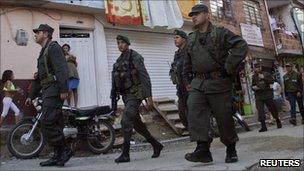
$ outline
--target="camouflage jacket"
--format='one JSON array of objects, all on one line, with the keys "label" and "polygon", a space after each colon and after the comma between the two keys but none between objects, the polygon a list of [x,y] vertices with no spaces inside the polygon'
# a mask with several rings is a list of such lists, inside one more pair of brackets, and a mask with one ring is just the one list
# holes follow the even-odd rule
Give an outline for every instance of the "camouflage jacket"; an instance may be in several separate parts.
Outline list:
[{"label": "camouflage jacket", "polygon": [[[171,79],[173,82],[172,77],[175,76],[176,83],[177,95],[181,95],[187,92],[186,87],[186,81],[184,81],[183,73],[183,69],[184,61],[187,55],[187,44],[184,48],[180,49],[179,48],[177,52],[176,50],[174,57],[174,60],[171,65],[172,70],[171,68],[170,73]],[[171,72],[175,72],[174,74]]]},{"label": "camouflage jacket", "polygon": [[197,30],[189,34],[189,40],[188,51],[187,56],[184,63],[184,70],[183,74],[186,84],[191,84],[191,88],[199,89],[203,91],[208,94],[218,93],[230,91],[232,90],[232,79],[228,78],[224,78],[204,80],[202,78],[196,77],[191,81],[189,77],[190,73],[199,74],[204,74],[222,70],[231,75],[235,73],[240,63],[245,59],[247,52],[248,47],[246,41],[242,37],[235,34],[227,29],[223,27],[219,27],[215,26],[210,23],[207,32],[201,33]]},{"label": "camouflage jacket", "polygon": [[[67,83],[68,77],[68,70],[67,63],[60,45],[57,42],[53,41],[52,42],[48,42],[47,45],[42,48],[39,56],[37,60],[37,64],[38,74],[37,78],[33,81],[31,89],[29,93],[29,98],[34,99],[41,90],[42,90],[42,95],[44,98],[48,97],[59,96],[61,92],[62,93],[67,93],[68,91],[68,81]],[[48,77],[48,73],[54,77],[54,81],[50,82],[49,84],[43,85],[42,84],[42,80],[44,80]],[[43,56],[46,55],[46,58]],[[44,51],[47,50],[47,52]]]},{"label": "camouflage jacket", "polygon": [[255,86],[256,86],[260,89],[256,90],[253,89],[253,90],[255,93],[255,98],[258,99],[266,99],[273,98],[273,90],[270,85],[274,83],[274,80],[270,73],[265,72],[261,72],[263,73],[259,73],[265,78],[261,78],[260,79],[259,74],[255,73],[252,78],[252,87]]},{"label": "camouflage jacket", "polygon": [[[113,65],[112,80],[112,90],[114,85],[117,92],[121,94],[126,93],[131,93],[135,95],[138,99],[144,99],[148,97],[152,97],[152,90],[150,78],[144,64],[144,58],[137,52],[131,49],[126,52],[121,54],[120,56]],[[123,75],[125,75],[125,78],[122,78]],[[127,90],[122,90],[122,89],[126,89]]]},{"label": "camouflage jacket", "polygon": [[285,92],[301,92],[302,94],[303,90],[303,85],[301,75],[295,71],[291,71],[293,72],[287,73],[283,76],[284,80]]}]

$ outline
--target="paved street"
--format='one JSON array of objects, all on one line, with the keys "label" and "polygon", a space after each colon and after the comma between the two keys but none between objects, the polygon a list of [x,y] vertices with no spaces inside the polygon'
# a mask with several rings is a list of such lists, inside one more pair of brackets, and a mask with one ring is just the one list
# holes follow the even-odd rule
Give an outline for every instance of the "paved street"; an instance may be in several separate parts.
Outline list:
[{"label": "paved street", "polygon": [[[187,162],[184,158],[184,154],[191,151],[195,148],[195,143],[181,142],[168,144],[159,158],[155,159],[151,159],[150,156],[152,152],[150,148],[143,151],[134,150],[131,154],[131,163],[119,164],[114,163],[114,159],[119,155],[118,153],[91,157],[72,158],[66,165],[64,168],[54,167],[49,167],[43,168],[38,166],[43,159],[19,160],[15,159],[8,161],[2,162],[1,166],[1,170],[231,170],[258,169],[256,164],[261,158],[272,159],[293,159],[298,158],[303,159],[303,125],[299,125],[295,127],[288,124],[289,125],[283,125],[283,128],[278,130],[275,126],[270,127],[268,132],[262,133],[258,133],[256,129],[252,131],[239,134],[240,140],[237,146],[239,157],[239,163],[227,164],[224,162],[225,154],[225,147],[220,143],[218,138],[214,140],[212,147],[212,151],[214,162],[210,164],[195,163]],[[303,162],[301,168],[297,168],[297,170],[303,170]]]}]

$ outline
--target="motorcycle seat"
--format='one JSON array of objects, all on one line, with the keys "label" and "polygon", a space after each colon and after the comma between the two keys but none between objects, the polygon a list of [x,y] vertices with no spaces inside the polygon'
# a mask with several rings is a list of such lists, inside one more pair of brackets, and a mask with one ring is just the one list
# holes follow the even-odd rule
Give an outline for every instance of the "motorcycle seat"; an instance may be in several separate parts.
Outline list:
[{"label": "motorcycle seat", "polygon": [[92,116],[99,115],[97,116],[107,114],[111,112],[111,110],[110,106],[99,106],[97,107],[92,107],[84,109],[79,109],[78,111],[80,115],[85,116]]}]

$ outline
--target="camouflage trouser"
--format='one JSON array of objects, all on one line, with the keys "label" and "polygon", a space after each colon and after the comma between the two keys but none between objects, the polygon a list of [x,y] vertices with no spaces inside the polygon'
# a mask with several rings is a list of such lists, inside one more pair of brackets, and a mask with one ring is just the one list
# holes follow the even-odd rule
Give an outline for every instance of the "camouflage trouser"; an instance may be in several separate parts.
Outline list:
[{"label": "camouflage trouser", "polygon": [[221,142],[227,146],[238,141],[238,137],[236,133],[233,119],[232,100],[232,96],[231,92],[222,93],[214,94],[205,94],[202,90],[193,89],[189,92],[189,96],[187,101],[188,109],[188,127],[190,134],[191,141],[198,141],[211,142],[212,138],[209,133],[210,125],[210,116],[212,111],[214,115],[219,129]]},{"label": "camouflage trouser", "polygon": [[[141,135],[147,139],[151,139],[152,137],[146,126],[142,121],[139,112],[139,107],[141,103],[141,100],[138,100],[134,95],[130,94],[126,94],[122,96],[124,104],[125,104],[125,108],[123,113],[121,122],[122,128],[124,135],[128,135],[133,129],[133,128]],[[124,141],[129,141],[130,136],[124,136]]]},{"label": "camouflage trouser", "polygon": [[46,142],[51,145],[55,145],[59,143],[64,139],[63,130],[64,124],[62,110],[62,102],[60,98],[61,97],[49,97],[44,99],[43,100],[43,104],[42,111],[43,113],[41,119],[41,129],[45,137]]},{"label": "camouflage trouser", "polygon": [[265,104],[266,106],[273,116],[273,118],[278,119],[278,111],[276,107],[273,99],[272,98],[266,99],[265,100],[259,99],[257,97],[256,102],[256,107],[258,111],[258,119],[261,123],[261,121],[265,121],[266,120],[265,109],[264,111]]},{"label": "camouflage trouser", "polygon": [[178,113],[182,124],[184,125],[187,130],[188,128],[188,123],[187,114],[188,110],[187,105],[188,93],[186,93],[188,92],[184,93],[178,96]]}]

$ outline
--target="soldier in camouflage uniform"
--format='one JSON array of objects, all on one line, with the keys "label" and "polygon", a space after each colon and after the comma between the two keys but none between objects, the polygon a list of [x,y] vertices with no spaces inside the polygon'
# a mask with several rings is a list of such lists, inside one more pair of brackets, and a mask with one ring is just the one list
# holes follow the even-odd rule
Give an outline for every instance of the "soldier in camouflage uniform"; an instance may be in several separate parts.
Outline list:
[{"label": "soldier in camouflage uniform", "polygon": [[185,155],[186,160],[193,162],[201,162],[206,163],[214,161],[210,151],[210,143],[213,141],[209,134],[210,124],[210,114],[212,112],[216,119],[219,130],[221,142],[227,146],[225,162],[230,163],[238,161],[237,153],[235,148],[238,137],[236,133],[232,116],[233,114],[232,102],[233,78],[240,64],[244,59],[246,55],[248,46],[244,39],[225,28],[216,26],[211,23],[208,7],[202,3],[194,6],[189,14],[193,22],[196,29],[193,33],[189,34],[188,42],[189,44],[187,57],[184,64],[184,80],[189,80],[189,73],[194,73],[194,77],[191,82],[187,82],[187,88],[189,91],[189,95],[187,103],[188,107],[188,127],[190,134],[191,141],[197,141],[197,148],[191,153]]},{"label": "soldier in camouflage uniform", "polygon": [[32,30],[35,34],[35,39],[36,43],[40,44],[42,47],[38,60],[38,76],[34,81],[28,97],[26,101],[26,105],[29,105],[33,99],[37,97],[41,90],[42,90],[43,105],[42,106],[41,128],[45,136],[45,140],[50,145],[54,147],[54,154],[52,158],[44,162],[39,163],[42,166],[62,166],[72,157],[73,153],[71,149],[67,146],[65,142],[65,138],[63,132],[63,119],[62,108],[63,102],[68,96],[68,90],[67,86],[68,72],[67,63],[64,56],[60,45],[56,41],[52,41],[52,36],[54,29],[46,24],[41,24],[39,28]]},{"label": "soldier in camouflage uniform", "polygon": [[172,62],[171,67],[169,74],[174,85],[175,83],[176,85],[178,100],[178,111],[180,119],[182,123],[185,126],[186,130],[188,126],[187,115],[187,105],[188,91],[187,91],[184,79],[182,75],[183,69],[184,59],[186,58],[187,52],[187,40],[188,36],[187,35],[184,31],[180,30],[175,30],[173,34],[174,34],[174,42],[176,46],[178,49],[175,53],[174,57],[174,61]]},{"label": "soldier in camouflage uniform", "polygon": [[277,128],[281,128],[282,126],[281,122],[278,116],[278,111],[275,105],[273,98],[273,94],[272,85],[274,82],[274,80],[270,74],[262,71],[262,66],[261,68],[260,64],[254,64],[255,72],[252,78],[252,88],[255,93],[256,105],[256,107],[258,111],[258,119],[261,123],[261,128],[258,132],[263,132],[267,131],[266,122],[265,124],[266,117],[264,109],[265,104],[271,113],[275,119],[277,124]]},{"label": "soldier in camouflage uniform", "polygon": [[160,154],[161,150],[163,149],[163,145],[154,138],[147,129],[146,125],[142,121],[139,114],[139,108],[142,101],[147,98],[148,108],[152,108],[153,104],[151,87],[151,83],[149,75],[145,67],[143,58],[140,54],[133,50],[129,49],[130,41],[128,37],[120,35],[116,38],[119,50],[122,52],[120,56],[116,61],[113,66],[112,77],[112,92],[116,93],[121,96],[125,106],[121,122],[124,140],[122,150],[122,154],[114,161],[117,163],[125,162],[129,162],[130,160],[129,152],[130,148],[130,140],[132,133],[133,128],[140,134],[145,137],[148,142],[152,144],[154,153],[151,157],[156,159]]},{"label": "soldier in camouflage uniform", "polygon": [[285,94],[287,99],[290,103],[291,107],[291,113],[290,123],[294,125],[297,125],[296,116],[296,103],[297,101],[298,105],[302,118],[302,124],[304,124],[304,116],[303,97],[303,85],[301,75],[295,71],[294,71],[292,67],[293,67],[292,64],[288,63],[287,62],[286,67],[287,73],[283,76],[284,80]]}]

